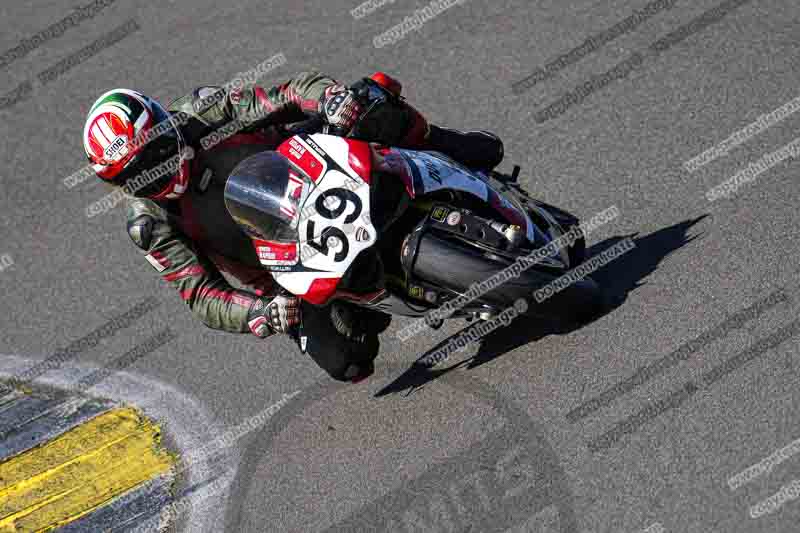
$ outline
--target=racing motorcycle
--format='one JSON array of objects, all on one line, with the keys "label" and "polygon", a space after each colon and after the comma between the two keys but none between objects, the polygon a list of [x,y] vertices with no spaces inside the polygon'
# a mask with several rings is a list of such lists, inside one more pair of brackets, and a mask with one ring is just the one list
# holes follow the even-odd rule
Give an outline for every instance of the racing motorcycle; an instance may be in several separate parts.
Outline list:
[{"label": "racing motorcycle", "polygon": [[[404,111],[397,83],[380,73],[355,84],[366,112],[348,136],[328,133],[298,133],[282,143],[276,151],[261,152],[241,162],[226,181],[225,202],[231,216],[251,239],[261,264],[272,273],[279,285],[308,304],[322,306],[340,299],[381,312],[417,318],[456,298],[512,265],[519,257],[528,255],[565,234],[580,222],[574,215],[530,197],[518,184],[519,166],[509,175],[470,169],[441,153],[403,149],[382,143],[369,142],[385,114]],[[489,320],[521,298],[531,301],[534,292],[548,285],[584,260],[585,244],[583,236],[492,288],[458,307],[450,317]],[[588,276],[540,303],[531,302],[531,312],[571,319],[595,312],[603,303],[602,291]],[[429,322],[432,327],[441,326],[441,319]]]}]

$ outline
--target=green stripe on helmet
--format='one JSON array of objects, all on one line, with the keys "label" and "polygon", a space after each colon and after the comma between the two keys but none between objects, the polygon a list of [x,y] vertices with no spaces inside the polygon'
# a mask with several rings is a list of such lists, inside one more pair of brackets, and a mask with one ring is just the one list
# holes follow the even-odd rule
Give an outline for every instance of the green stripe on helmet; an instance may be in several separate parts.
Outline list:
[{"label": "green stripe on helmet", "polygon": [[131,123],[135,123],[143,112],[145,112],[145,108],[141,100],[133,95],[131,91],[115,90],[107,93],[99,98],[92,107],[89,113],[90,115],[99,107],[105,105],[111,105],[119,108],[127,115]]}]

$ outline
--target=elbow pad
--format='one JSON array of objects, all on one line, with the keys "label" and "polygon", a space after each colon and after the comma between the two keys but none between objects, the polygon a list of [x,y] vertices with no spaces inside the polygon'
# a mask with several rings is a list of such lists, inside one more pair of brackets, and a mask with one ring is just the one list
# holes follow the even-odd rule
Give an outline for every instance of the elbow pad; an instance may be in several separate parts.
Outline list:
[{"label": "elbow pad", "polygon": [[142,215],[127,223],[127,230],[129,235],[137,247],[145,251],[149,250],[152,239],[154,222],[152,217],[148,215]]}]

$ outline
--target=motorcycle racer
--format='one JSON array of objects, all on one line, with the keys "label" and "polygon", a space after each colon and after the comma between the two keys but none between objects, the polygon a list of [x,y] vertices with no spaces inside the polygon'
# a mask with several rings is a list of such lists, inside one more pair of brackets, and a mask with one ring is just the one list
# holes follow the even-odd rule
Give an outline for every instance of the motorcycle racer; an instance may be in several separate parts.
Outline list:
[{"label": "motorcycle racer", "polygon": [[[292,333],[302,350],[309,355],[334,379],[355,382],[371,374],[378,349],[378,333],[388,327],[389,315],[336,303],[323,309],[304,304],[301,317],[301,302],[276,284],[270,273],[262,268],[251,243],[227,212],[224,202],[225,181],[233,168],[248,156],[277,147],[295,126],[327,124],[334,132],[346,135],[363,112],[351,90],[326,75],[308,71],[272,88],[253,86],[237,88],[200,87],[164,108],[155,100],[133,90],[117,89],[103,94],[90,109],[83,133],[84,150],[99,178],[131,194],[127,201],[127,230],[131,239],[162,278],[176,289],[195,317],[211,328],[228,332],[251,333],[262,338],[278,333]],[[398,146],[439,150],[470,166],[492,169],[502,158],[502,144],[498,138],[485,132],[464,133],[428,124],[410,105],[406,114],[395,122],[383,125],[385,139]],[[302,317],[303,335],[296,335]]]}]

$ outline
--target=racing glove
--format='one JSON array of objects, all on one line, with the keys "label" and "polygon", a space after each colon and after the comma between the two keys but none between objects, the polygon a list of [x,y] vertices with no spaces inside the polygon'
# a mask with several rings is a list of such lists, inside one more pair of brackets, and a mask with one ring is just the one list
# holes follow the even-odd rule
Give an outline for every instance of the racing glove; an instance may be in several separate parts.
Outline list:
[{"label": "racing glove", "polygon": [[342,135],[347,135],[361,116],[363,112],[363,108],[356,99],[356,95],[354,91],[341,84],[337,84],[327,88],[320,99],[319,110],[334,133]]},{"label": "racing glove", "polygon": [[269,300],[260,297],[254,301],[248,312],[248,324],[252,333],[261,338],[267,337],[274,333],[288,333],[290,329],[299,324],[301,319],[299,301],[296,297],[277,296]]}]

